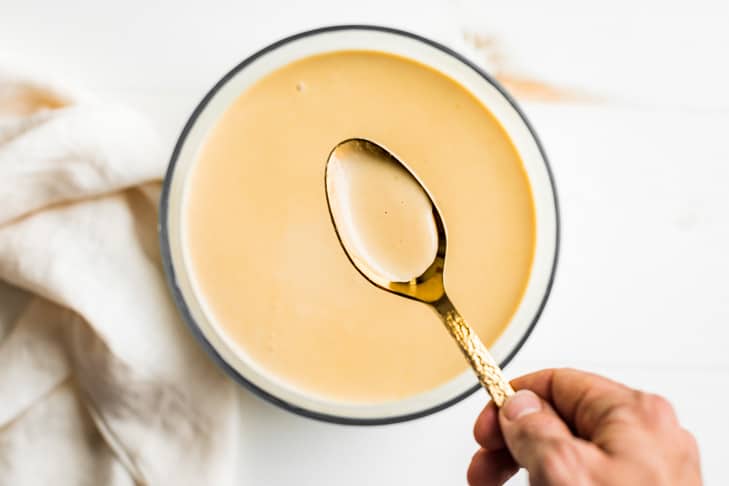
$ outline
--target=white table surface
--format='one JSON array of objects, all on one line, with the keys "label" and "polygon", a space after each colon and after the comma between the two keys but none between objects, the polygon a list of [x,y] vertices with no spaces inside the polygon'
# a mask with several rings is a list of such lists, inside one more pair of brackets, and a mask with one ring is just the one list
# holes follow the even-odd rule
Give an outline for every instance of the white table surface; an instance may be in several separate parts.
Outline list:
[{"label": "white table surface", "polygon": [[[728,484],[729,392],[729,160],[729,3],[722,0],[673,3],[662,1],[587,3],[576,0],[504,2],[474,0],[352,1],[330,0],[238,2],[177,0],[116,2],[0,0],[0,69],[16,65],[136,106],[153,120],[169,150],[188,115],[207,89],[228,69],[264,44],[299,30],[334,23],[380,23],[410,29],[450,44],[500,73],[548,83],[563,91],[580,93],[576,98],[549,102],[522,94],[523,107],[541,136],[555,171],[563,216],[562,250],[555,289],[537,329],[506,373],[511,376],[545,367],[570,366],[597,371],[629,384],[663,394],[673,402],[681,420],[699,439],[706,485]],[[465,470],[476,447],[471,436],[472,422],[487,399],[483,391],[441,413],[409,423],[371,428],[336,426],[293,416],[241,390],[240,485],[396,484],[401,485],[465,484]],[[464,41],[466,35],[490,41],[478,51]],[[526,476],[520,475],[510,484],[526,484]]]}]

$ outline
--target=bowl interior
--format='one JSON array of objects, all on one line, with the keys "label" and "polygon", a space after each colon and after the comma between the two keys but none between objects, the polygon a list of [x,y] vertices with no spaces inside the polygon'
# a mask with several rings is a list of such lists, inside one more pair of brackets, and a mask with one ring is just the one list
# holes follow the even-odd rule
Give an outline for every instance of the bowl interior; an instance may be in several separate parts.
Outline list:
[{"label": "bowl interior", "polygon": [[243,62],[220,81],[202,102],[189,121],[179,140],[165,181],[161,217],[163,257],[176,298],[194,332],[215,358],[238,380],[252,387],[271,400],[303,414],[335,421],[355,423],[376,423],[391,422],[422,415],[453,403],[478,387],[475,375],[469,370],[435,389],[398,401],[369,404],[341,402],[314,396],[279,379],[266,371],[234,345],[215,321],[191,274],[191,266],[185,244],[184,211],[190,171],[208,132],[231,103],[245,90],[263,76],[295,60],[315,54],[344,50],[377,50],[407,57],[429,66],[456,80],[478,98],[497,118],[510,136],[522,159],[532,187],[536,213],[536,246],[532,269],[522,301],[506,329],[491,349],[496,360],[504,366],[522,345],[539,315],[548,294],[555,266],[558,236],[558,219],[555,195],[547,162],[534,134],[514,103],[490,79],[449,50],[409,34],[388,29],[365,27],[335,27],[301,34],[272,45]]}]

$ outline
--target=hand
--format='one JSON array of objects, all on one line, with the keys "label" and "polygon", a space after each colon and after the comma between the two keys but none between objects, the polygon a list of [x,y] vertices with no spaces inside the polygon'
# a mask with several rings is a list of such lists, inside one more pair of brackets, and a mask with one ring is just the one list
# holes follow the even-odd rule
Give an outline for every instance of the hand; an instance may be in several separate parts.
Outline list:
[{"label": "hand", "polygon": [[490,402],[478,417],[474,430],[475,439],[482,448],[474,455],[468,471],[469,485],[476,486],[501,485],[522,467],[527,469],[531,486],[582,485],[645,485],[666,486],[671,485],[692,486],[701,484],[698,448],[692,435],[680,426],[671,405],[661,397],[635,390],[597,375],[568,369],[543,370],[518,378],[511,383],[517,393],[509,398],[500,411]]}]

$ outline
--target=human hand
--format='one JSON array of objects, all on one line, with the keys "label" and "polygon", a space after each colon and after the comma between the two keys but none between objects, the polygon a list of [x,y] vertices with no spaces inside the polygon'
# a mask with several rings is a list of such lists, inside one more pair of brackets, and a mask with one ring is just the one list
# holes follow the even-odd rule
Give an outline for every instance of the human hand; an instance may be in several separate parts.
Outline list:
[{"label": "human hand", "polygon": [[692,435],[681,427],[670,404],[659,396],[638,391],[594,374],[568,369],[551,369],[526,375],[511,381],[516,392],[499,411],[491,401],[482,411],[475,424],[474,435],[481,448],[474,456],[468,471],[468,483],[473,486],[501,485],[522,467],[527,469],[531,486],[584,485],[618,485],[693,486],[701,484],[698,447]]}]

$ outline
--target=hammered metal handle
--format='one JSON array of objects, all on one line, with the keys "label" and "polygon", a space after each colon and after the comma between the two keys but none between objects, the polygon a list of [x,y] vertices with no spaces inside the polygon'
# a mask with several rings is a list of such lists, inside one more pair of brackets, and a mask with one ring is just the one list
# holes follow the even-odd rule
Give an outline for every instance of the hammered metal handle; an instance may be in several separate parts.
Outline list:
[{"label": "hammered metal handle", "polygon": [[465,321],[453,306],[449,305],[441,314],[444,322],[449,331],[456,341],[475,372],[479,380],[489,394],[496,405],[500,408],[504,403],[506,398],[514,394],[514,390],[504,376],[502,371],[476,333]]}]

